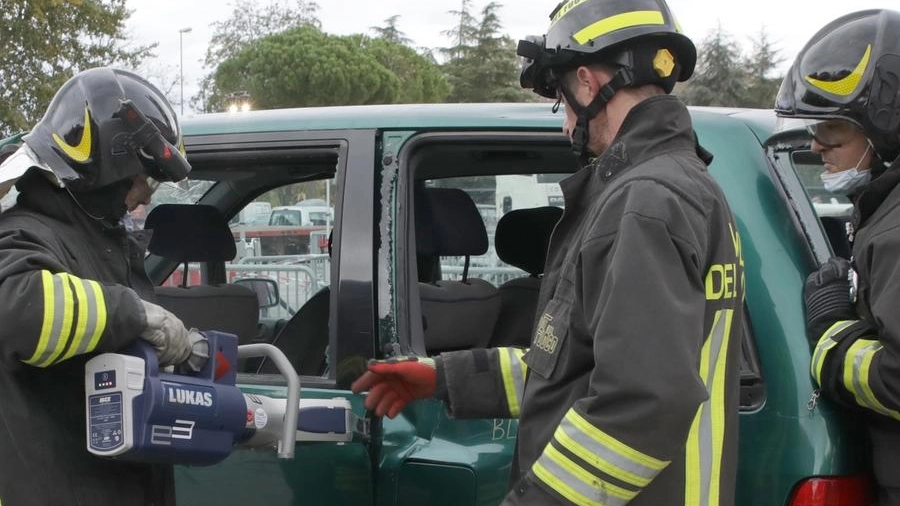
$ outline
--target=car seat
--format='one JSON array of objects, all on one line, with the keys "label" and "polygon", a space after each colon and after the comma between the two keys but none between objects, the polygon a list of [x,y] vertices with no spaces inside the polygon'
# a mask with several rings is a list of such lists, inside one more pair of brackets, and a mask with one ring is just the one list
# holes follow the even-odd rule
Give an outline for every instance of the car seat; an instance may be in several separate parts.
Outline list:
[{"label": "car seat", "polygon": [[499,258],[508,264],[526,271],[529,275],[507,281],[498,288],[500,299],[499,314],[490,344],[491,347],[514,346],[526,347],[530,345],[544,266],[550,237],[563,212],[559,207],[547,206],[534,208],[514,210],[504,214],[498,222],[495,234],[495,247]]},{"label": "car seat", "polygon": [[[497,288],[486,280],[468,277],[470,256],[487,253],[488,241],[485,224],[472,198],[464,190],[452,188],[420,188],[415,193],[415,222],[420,298],[424,329],[424,340],[426,351],[431,354],[454,350],[483,347],[487,345],[496,322],[500,302]],[[465,256],[461,280],[442,279],[440,259],[449,256]]]},{"label": "car seat", "polygon": [[[225,262],[234,258],[236,251],[235,242],[225,219],[215,207],[203,205],[162,204],[155,207],[148,215],[145,222],[145,230],[153,230],[147,250],[152,254],[184,264],[183,279],[181,286],[159,286],[155,288],[158,303],[179,317],[186,326],[204,330],[215,330],[237,335],[240,344],[250,343],[255,337],[258,329],[259,305],[257,295],[250,289],[244,286],[226,283]],[[202,262],[207,264],[208,284],[189,286],[189,262]]]}]

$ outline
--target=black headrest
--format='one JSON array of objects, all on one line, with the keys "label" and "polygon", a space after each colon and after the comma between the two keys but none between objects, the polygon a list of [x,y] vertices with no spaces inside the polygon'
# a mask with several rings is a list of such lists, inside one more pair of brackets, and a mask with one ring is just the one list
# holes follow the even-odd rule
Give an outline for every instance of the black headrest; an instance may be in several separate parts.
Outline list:
[{"label": "black headrest", "polygon": [[236,248],[233,236],[222,214],[214,207],[206,205],[162,204],[155,207],[146,218],[144,227],[153,231],[148,247],[149,252],[162,257],[180,262],[221,262],[232,260],[236,254]]},{"label": "black headrest", "polygon": [[514,210],[504,214],[498,222],[495,233],[495,247],[498,257],[506,263],[519,268],[535,276],[543,273],[545,260],[551,234],[563,211],[560,207],[546,206],[534,208]]},{"label": "black headrest", "polygon": [[415,198],[415,209],[417,253],[421,255],[454,256],[466,256],[486,254],[488,247],[488,238],[484,222],[472,198],[464,190],[453,188],[423,188],[417,191]]}]

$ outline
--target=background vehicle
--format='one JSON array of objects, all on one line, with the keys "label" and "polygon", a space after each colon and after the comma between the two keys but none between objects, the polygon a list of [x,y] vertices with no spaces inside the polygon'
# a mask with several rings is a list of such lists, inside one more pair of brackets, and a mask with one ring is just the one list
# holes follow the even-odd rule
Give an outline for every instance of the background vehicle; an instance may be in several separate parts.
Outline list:
[{"label": "background vehicle", "polygon": [[255,201],[246,205],[237,215],[233,216],[229,222],[232,225],[261,225],[268,224],[272,209],[272,205],[268,202],[259,202]]},{"label": "background vehicle", "polygon": [[272,209],[269,218],[268,225],[273,226],[328,226],[333,220],[333,209],[326,206],[307,206],[297,205],[295,206],[280,206]]},{"label": "background vehicle", "polygon": [[563,206],[563,195],[558,183],[564,178],[566,174],[531,174],[529,175],[511,175],[497,178],[496,198],[498,215],[504,214],[512,210],[545,206]]},{"label": "background vehicle", "polygon": [[[325,184],[334,200],[332,253],[317,256],[327,275],[312,274],[305,283],[328,286],[303,292],[293,317],[261,315],[255,340],[271,342],[300,359],[314,358],[312,367],[301,366],[302,398],[349,398],[357,415],[366,417],[360,398],[347,390],[370,358],[487,345],[497,342],[505,328],[485,313],[486,303],[473,307],[454,301],[449,319],[434,316],[427,296],[441,285],[464,276],[487,278],[499,291],[507,280],[528,275],[512,266],[476,262],[477,255],[442,256],[440,249],[423,241],[422,233],[445,229],[466,232],[478,224],[457,218],[456,211],[428,214],[426,205],[439,189],[467,192],[475,205],[500,205],[495,218],[503,220],[500,177],[538,174],[559,179],[575,169],[567,138],[559,134],[562,118],[551,114],[547,104],[452,105],[318,108],[202,116],[184,121],[192,184],[204,189],[198,202],[214,206],[226,216],[237,215],[246,204],[285,187],[293,195],[302,188]],[[716,156],[710,170],[722,186],[738,220],[745,260],[747,325],[743,343],[740,459],[738,505],[837,504],[829,493],[840,492],[848,505],[865,504],[867,460],[863,430],[825,399],[817,399],[809,373],[810,351],[805,336],[801,290],[808,271],[832,252],[831,244],[795,170],[788,146],[802,147],[802,140],[776,142],[763,149],[775,123],[773,112],[693,108],[692,114],[701,143]],[[298,443],[294,461],[279,461],[274,454],[237,450],[223,464],[177,469],[179,504],[496,505],[504,495],[517,425],[515,420],[453,420],[439,401],[414,402],[395,420],[368,418],[368,431],[347,444]],[[312,268],[301,254],[292,264],[258,263],[252,273],[278,280],[282,295],[302,282],[289,274]],[[238,378],[244,390],[282,398],[286,389],[276,380],[255,375]],[[160,282],[171,274],[177,262],[150,255],[146,261],[150,274]],[[450,343],[445,336],[465,338]],[[323,355],[310,357],[310,348]]]}]

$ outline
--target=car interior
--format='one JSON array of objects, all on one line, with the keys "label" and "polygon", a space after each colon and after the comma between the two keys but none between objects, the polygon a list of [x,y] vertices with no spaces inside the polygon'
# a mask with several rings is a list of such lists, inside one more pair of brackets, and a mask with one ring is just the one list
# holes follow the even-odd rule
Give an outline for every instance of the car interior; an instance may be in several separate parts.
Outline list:
[{"label": "car interior", "polygon": [[[396,218],[396,235],[407,247],[400,249],[396,263],[407,267],[397,272],[398,301],[404,305],[396,332],[404,338],[399,351],[422,354],[492,346],[529,346],[547,246],[555,223],[562,214],[562,195],[557,182],[577,166],[566,139],[559,134],[491,134],[459,132],[416,136],[400,154],[397,194],[401,211]],[[226,154],[193,150],[191,180],[217,184],[204,186],[201,201],[208,206],[190,206],[197,215],[205,207],[219,212],[206,215],[206,228],[218,230],[236,250],[219,243],[226,251],[185,253],[153,247],[147,261],[150,272],[165,280],[159,289],[162,303],[171,309],[184,306],[182,293],[200,290],[195,285],[217,285],[219,291],[205,298],[189,296],[193,304],[208,304],[197,313],[221,314],[222,287],[238,292],[241,278],[268,278],[276,281],[278,305],[269,306],[249,290],[240,290],[249,302],[242,310],[229,310],[230,316],[241,321],[229,326],[243,342],[268,342],[283,350],[306,384],[325,384],[339,372],[332,371],[334,336],[329,328],[334,317],[331,281],[336,269],[324,244],[337,246],[341,239],[340,194],[345,161],[340,145],[305,148],[249,149]],[[246,227],[223,233],[229,219],[254,202],[270,202],[274,207],[324,195],[322,188],[327,184],[334,202],[335,222],[322,228],[320,238],[302,237],[311,253],[287,255],[260,254],[250,244],[267,236],[251,237]],[[152,216],[157,213],[186,212],[182,208],[159,205],[147,219],[159,241],[197,243],[187,225],[200,219],[180,216],[160,222],[185,224],[180,230],[165,231]],[[748,385],[759,385],[759,368],[748,320],[744,363]],[[241,363],[241,372],[269,375],[276,370],[263,359]],[[224,320],[198,321],[186,316],[185,321],[200,328],[225,325]],[[191,276],[185,266],[200,264],[200,276]],[[749,404],[760,392],[748,391]],[[212,240],[202,242],[215,250]],[[501,196],[500,188],[513,188]],[[167,234],[182,238],[165,240]]]}]

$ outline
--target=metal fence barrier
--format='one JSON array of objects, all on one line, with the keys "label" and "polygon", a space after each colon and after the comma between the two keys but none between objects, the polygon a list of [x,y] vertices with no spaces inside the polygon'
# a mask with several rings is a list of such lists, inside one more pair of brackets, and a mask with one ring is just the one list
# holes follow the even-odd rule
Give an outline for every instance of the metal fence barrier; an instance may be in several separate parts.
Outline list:
[{"label": "metal fence barrier", "polygon": [[[243,278],[266,278],[274,280],[278,285],[281,302],[279,307],[261,309],[260,318],[289,318],[310,298],[317,292],[330,284],[330,257],[326,254],[297,255],[248,256],[235,263],[229,263],[225,265],[228,283]],[[504,266],[470,266],[468,273],[469,278],[480,278],[498,286],[512,279],[527,275],[524,271],[514,267]],[[464,267],[456,264],[446,265],[440,266],[445,279],[461,280]],[[190,263],[189,268],[189,285],[200,285],[200,264]],[[180,284],[183,273],[178,269],[163,285],[176,286]]]}]

